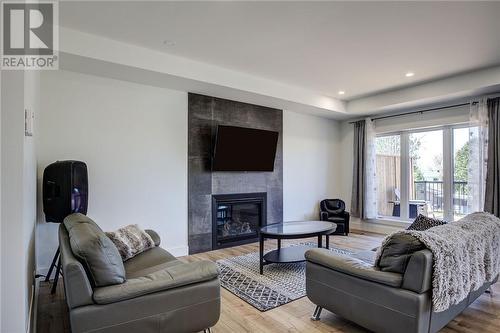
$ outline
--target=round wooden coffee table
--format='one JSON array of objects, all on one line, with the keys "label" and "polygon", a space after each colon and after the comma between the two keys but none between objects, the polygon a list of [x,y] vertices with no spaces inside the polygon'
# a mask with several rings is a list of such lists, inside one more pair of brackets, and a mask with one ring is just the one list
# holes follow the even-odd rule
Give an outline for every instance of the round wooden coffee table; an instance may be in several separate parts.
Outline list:
[{"label": "round wooden coffee table", "polygon": [[[263,267],[268,264],[275,263],[292,263],[305,261],[305,252],[314,247],[305,245],[300,245],[281,248],[281,239],[296,239],[313,237],[318,236],[317,248],[322,248],[322,236],[326,234],[326,248],[329,248],[329,235],[335,231],[337,227],[335,223],[322,221],[303,221],[301,222],[288,222],[268,225],[261,228],[259,233],[260,249],[260,274],[263,274]],[[277,239],[278,245],[277,249],[269,252],[264,255],[264,241],[266,238],[271,239]]]}]

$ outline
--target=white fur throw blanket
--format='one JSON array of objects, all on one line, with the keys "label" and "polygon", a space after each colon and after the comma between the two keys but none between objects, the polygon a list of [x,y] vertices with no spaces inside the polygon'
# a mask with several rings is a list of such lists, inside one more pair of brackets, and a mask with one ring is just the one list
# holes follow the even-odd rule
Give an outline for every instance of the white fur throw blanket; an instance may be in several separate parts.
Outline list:
[{"label": "white fur throw blanket", "polygon": [[[434,227],[424,231],[403,230],[395,233],[403,233],[412,235],[421,241],[433,254],[433,264],[432,295],[433,309],[436,313],[443,311],[465,299],[469,293],[478,289],[485,283],[493,281],[500,272],[500,219],[488,213],[478,212],[470,214],[456,222]],[[390,235],[382,242],[382,249],[392,235]],[[377,263],[381,253],[380,248],[376,256]]]}]

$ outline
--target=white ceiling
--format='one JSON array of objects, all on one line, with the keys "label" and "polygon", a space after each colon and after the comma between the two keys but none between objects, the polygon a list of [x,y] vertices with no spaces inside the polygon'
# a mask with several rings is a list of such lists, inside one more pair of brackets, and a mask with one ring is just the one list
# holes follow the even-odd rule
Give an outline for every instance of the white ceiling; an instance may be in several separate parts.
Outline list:
[{"label": "white ceiling", "polygon": [[[143,2],[60,2],[60,24],[66,27],[236,70],[297,86],[304,87],[329,96],[348,99],[436,79],[455,74],[500,64],[500,2],[364,2]],[[415,72],[415,77],[407,78],[403,75],[409,71]],[[345,96],[337,96],[338,90],[346,90]],[[166,39],[176,45],[163,44]]]}]

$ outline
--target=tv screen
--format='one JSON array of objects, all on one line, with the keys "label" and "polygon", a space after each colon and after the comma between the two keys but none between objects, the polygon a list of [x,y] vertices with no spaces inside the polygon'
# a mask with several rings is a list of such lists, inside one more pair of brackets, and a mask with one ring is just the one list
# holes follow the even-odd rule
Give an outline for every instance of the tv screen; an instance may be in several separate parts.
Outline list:
[{"label": "tv screen", "polygon": [[212,163],[212,171],[273,171],[279,133],[271,131],[230,126],[225,126],[219,125],[217,129],[216,141]]}]

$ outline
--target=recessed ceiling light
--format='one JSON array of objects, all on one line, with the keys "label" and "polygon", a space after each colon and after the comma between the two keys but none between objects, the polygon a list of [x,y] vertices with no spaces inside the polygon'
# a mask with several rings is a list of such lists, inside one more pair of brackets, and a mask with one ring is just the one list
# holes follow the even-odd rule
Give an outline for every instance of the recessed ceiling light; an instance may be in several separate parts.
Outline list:
[{"label": "recessed ceiling light", "polygon": [[339,95],[344,95],[345,93],[345,91],[341,91],[343,90],[339,91],[338,92]]},{"label": "recessed ceiling light", "polygon": [[175,46],[176,44],[176,42],[171,40],[164,40],[163,43],[164,45],[169,46]]},{"label": "recessed ceiling light", "polygon": [[413,72],[408,72],[404,75],[407,77],[412,77],[416,74]]}]

